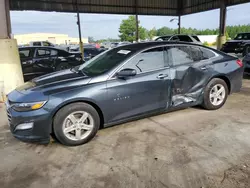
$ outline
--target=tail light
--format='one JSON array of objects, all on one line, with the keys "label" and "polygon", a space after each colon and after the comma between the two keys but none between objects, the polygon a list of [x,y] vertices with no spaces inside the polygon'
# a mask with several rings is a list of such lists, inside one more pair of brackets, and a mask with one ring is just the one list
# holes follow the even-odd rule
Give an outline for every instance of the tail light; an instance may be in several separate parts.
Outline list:
[{"label": "tail light", "polygon": [[236,63],[241,67],[243,67],[243,62],[239,59],[235,61],[237,62]]}]

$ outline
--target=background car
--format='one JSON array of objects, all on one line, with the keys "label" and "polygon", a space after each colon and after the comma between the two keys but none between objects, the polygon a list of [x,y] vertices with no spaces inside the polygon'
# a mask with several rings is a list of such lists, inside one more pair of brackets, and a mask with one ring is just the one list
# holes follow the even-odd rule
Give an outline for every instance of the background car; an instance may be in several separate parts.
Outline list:
[{"label": "background car", "polygon": [[[104,51],[108,49],[104,48],[97,48],[95,44],[84,44],[84,60],[88,60],[103,52]],[[73,53],[81,53],[80,50],[80,49],[79,45],[77,45],[75,46],[70,48],[70,52]]]},{"label": "background car", "polygon": [[243,59],[244,67],[244,73],[248,75],[250,75],[250,51],[248,54],[247,52]]},{"label": "background car", "polygon": [[[227,42],[222,46],[221,51],[222,51],[226,53],[236,53],[234,54],[242,53],[244,52],[244,48],[248,48],[246,47],[250,46],[250,33],[239,33],[234,39]],[[244,53],[243,55],[245,55]]]},{"label": "background car", "polygon": [[198,44],[202,44],[200,40],[197,35],[191,35],[177,34],[179,35],[175,34],[177,35],[168,35],[159,37],[154,40],[157,41],[174,41],[189,42]]},{"label": "background car", "polygon": [[81,65],[73,69],[69,69],[39,77],[19,87],[8,95],[7,110],[11,132],[15,137],[25,141],[48,142],[52,132],[56,137],[64,145],[78,145],[86,143],[95,136],[100,127],[105,127],[154,114],[191,106],[202,105],[205,109],[214,110],[221,108],[226,101],[229,94],[240,91],[242,83],[243,65],[241,61],[234,57],[213,49],[191,43],[169,42],[147,42],[122,46],[109,50]]},{"label": "background car", "polygon": [[245,42],[242,55],[243,57],[250,53],[250,40],[249,42]]},{"label": "background car", "polygon": [[84,62],[81,59],[81,55],[77,53],[73,54],[63,50],[51,47],[40,47],[36,46],[34,47],[23,47],[19,48],[19,52],[21,63],[23,73],[24,77],[24,81],[28,81],[36,77],[53,72],[65,69],[74,67],[75,66],[80,65]]}]

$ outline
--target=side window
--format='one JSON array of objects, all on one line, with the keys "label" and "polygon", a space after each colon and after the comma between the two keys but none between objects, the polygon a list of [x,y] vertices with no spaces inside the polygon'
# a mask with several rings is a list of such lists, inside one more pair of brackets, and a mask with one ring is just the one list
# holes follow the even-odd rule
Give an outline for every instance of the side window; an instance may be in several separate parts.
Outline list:
[{"label": "side window", "polygon": [[43,42],[43,46],[51,46],[50,43],[46,42]]},{"label": "side window", "polygon": [[202,59],[209,59],[216,56],[215,55],[212,51],[211,51],[204,48],[200,48],[202,53]]},{"label": "side window", "polygon": [[178,36],[174,36],[170,39],[174,41],[179,41],[180,40]]},{"label": "side window", "polygon": [[168,57],[167,59],[169,60],[169,64],[175,66],[181,65],[194,62],[191,56],[190,55],[190,51],[188,47],[184,46],[177,46],[173,47],[170,47],[168,48],[166,53]]},{"label": "side window", "polygon": [[131,68],[137,70],[138,73],[146,72],[159,69],[164,68],[164,60],[163,49],[162,47],[158,47],[158,48],[151,49],[140,53],[127,63],[126,63],[122,69],[129,68]]},{"label": "side window", "polygon": [[50,56],[51,52],[49,51],[51,50],[39,49],[37,51],[37,56],[41,57],[44,56]]},{"label": "side window", "polygon": [[21,58],[29,57],[30,55],[30,50],[26,49],[28,50],[20,50],[19,53]]},{"label": "side window", "polygon": [[50,55],[52,56],[56,56],[58,53],[58,51],[56,50],[51,50]]},{"label": "side window", "polygon": [[194,62],[203,60],[202,55],[202,53],[199,47],[191,46],[189,47],[190,51],[190,55],[192,58]]},{"label": "side window", "polygon": [[41,46],[41,42],[33,42],[33,46]]}]

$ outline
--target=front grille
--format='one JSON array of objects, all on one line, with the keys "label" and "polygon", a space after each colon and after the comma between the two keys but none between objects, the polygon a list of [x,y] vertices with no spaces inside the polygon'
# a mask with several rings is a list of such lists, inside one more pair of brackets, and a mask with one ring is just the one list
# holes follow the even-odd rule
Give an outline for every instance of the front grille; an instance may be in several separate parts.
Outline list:
[{"label": "front grille", "polygon": [[11,115],[8,109],[7,110],[7,115],[9,123],[11,123]]}]

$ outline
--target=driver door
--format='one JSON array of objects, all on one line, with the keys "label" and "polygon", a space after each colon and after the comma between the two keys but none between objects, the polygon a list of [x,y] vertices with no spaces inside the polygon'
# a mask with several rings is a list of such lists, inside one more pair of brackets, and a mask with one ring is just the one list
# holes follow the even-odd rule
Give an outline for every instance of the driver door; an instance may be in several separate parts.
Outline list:
[{"label": "driver door", "polygon": [[137,74],[134,76],[123,78],[118,78],[115,76],[107,81],[107,89],[108,97],[107,99],[109,104],[108,109],[107,121],[110,122],[117,121],[135,116],[140,115],[151,112],[156,112],[161,110],[167,108],[169,104],[165,102],[169,99],[170,80],[169,77],[169,69],[164,57],[164,52],[163,47],[157,47],[140,53],[127,62],[120,70],[127,69],[127,68],[136,70]]}]

